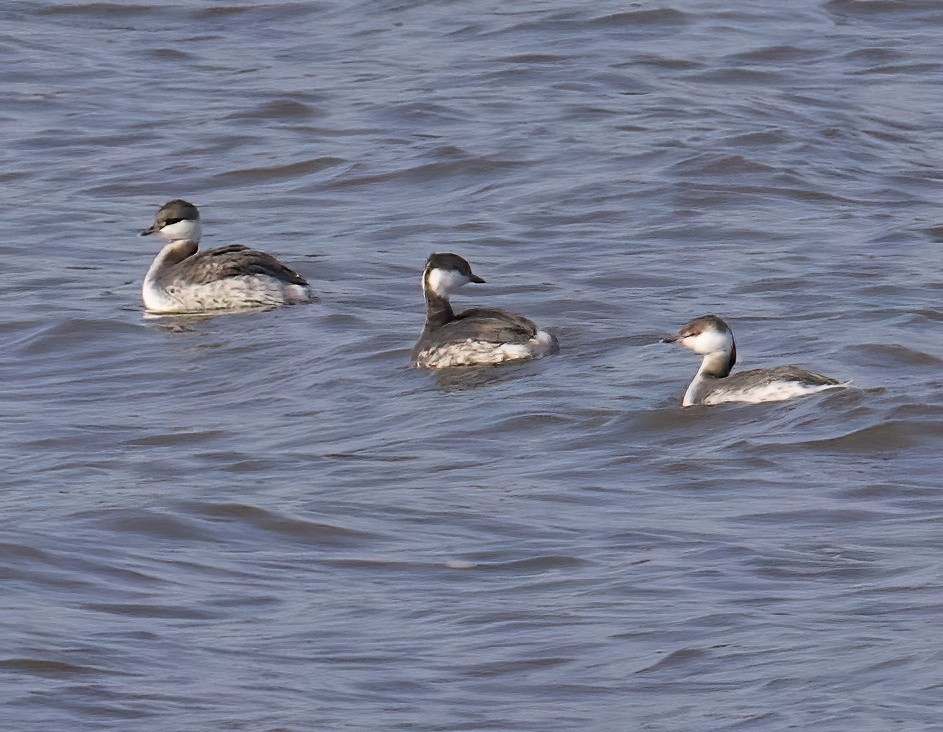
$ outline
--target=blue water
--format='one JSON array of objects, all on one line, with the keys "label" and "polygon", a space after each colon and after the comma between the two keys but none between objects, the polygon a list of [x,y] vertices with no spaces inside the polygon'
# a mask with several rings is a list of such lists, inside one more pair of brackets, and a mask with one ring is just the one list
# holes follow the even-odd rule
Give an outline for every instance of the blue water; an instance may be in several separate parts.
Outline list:
[{"label": "blue water", "polygon": [[[940,719],[941,477],[943,108],[938,3],[868,1],[769,3],[437,3],[405,2],[239,4],[10,2],[0,9],[2,266],[0,449],[0,727],[13,730],[839,730],[936,729]],[[274,253],[310,279],[320,301],[310,306],[208,318],[144,318],[139,287],[158,243],[136,237],[162,202],[180,196],[200,206],[207,247],[240,241]],[[562,353],[539,362],[454,376],[417,371],[407,361],[424,316],[419,275],[430,251],[458,251],[488,283],[464,287],[454,304],[502,307],[524,313],[560,338]],[[679,408],[696,357],[659,339],[707,311],[732,323],[742,369],[793,362],[853,383],[853,387],[781,404]]]}]

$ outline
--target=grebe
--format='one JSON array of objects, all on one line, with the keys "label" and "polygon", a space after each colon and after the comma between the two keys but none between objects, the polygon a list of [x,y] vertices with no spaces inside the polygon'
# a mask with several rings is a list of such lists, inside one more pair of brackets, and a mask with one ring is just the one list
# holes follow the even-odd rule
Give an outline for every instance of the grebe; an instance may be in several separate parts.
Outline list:
[{"label": "grebe", "polygon": [[804,370],[792,365],[746,371],[729,375],[736,361],[736,347],[732,331],[725,321],[715,315],[706,315],[694,319],[684,325],[675,336],[663,339],[663,342],[678,343],[704,356],[700,368],[683,396],[682,406],[736,402],[756,403],[778,401],[846,385],[832,378]]},{"label": "grebe", "polygon": [[426,263],[422,280],[427,312],[424,329],[412,352],[412,360],[415,366],[438,369],[447,367],[491,365],[537,358],[559,351],[556,337],[538,329],[532,321],[522,316],[491,308],[474,308],[455,315],[449,301],[449,295],[468,282],[483,283],[483,279],[473,273],[469,264],[464,258],[452,253],[432,253]]},{"label": "grebe", "polygon": [[242,245],[231,245],[197,253],[201,230],[198,208],[187,201],[175,199],[160,207],[151,226],[141,232],[142,237],[156,232],[168,242],[157,255],[145,276],[142,291],[145,308],[152,313],[194,313],[214,310],[268,307],[308,302],[312,299],[307,281],[299,274],[283,264],[270,254],[250,249]]}]

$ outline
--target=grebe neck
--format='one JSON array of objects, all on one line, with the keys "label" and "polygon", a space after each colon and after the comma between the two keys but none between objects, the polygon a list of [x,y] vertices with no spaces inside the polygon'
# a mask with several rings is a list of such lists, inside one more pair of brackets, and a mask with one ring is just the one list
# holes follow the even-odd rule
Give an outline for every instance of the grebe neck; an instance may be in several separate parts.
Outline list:
[{"label": "grebe neck", "polygon": [[429,287],[425,287],[424,290],[426,305],[426,321],[425,326],[427,330],[433,330],[444,325],[454,319],[454,312],[447,297],[439,294]]},{"label": "grebe neck", "polygon": [[685,392],[682,402],[682,406],[690,406],[700,402],[705,388],[711,380],[724,378],[729,375],[736,361],[736,353],[735,348],[730,353],[723,351],[717,351],[705,355],[699,368],[694,378]]},{"label": "grebe neck", "polygon": [[705,355],[699,368],[697,374],[698,377],[707,378],[723,378],[729,375],[736,361],[736,349],[729,353],[721,351],[715,352]]},{"label": "grebe neck", "polygon": [[155,258],[144,279],[153,281],[161,270],[174,265],[194,255],[198,250],[198,244],[195,240],[180,240],[172,241],[164,246]]}]

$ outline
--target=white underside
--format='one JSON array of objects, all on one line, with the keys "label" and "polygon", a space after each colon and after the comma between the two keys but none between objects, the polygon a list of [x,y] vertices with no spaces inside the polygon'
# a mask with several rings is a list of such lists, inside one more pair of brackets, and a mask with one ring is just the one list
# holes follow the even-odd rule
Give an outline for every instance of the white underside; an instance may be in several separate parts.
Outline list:
[{"label": "white underside", "polygon": [[285,283],[274,278],[261,275],[253,275],[229,278],[206,284],[177,284],[164,288],[159,288],[149,279],[145,280],[142,292],[145,309],[152,313],[192,313],[213,310],[228,310],[272,307],[309,302],[311,298],[309,289],[304,286]]},{"label": "white underside", "polygon": [[772,383],[759,387],[737,390],[717,389],[707,394],[700,403],[709,405],[734,402],[745,403],[753,403],[776,402],[823,391],[829,389],[845,387],[846,384],[823,385],[819,384],[804,384],[793,381],[782,381]]},{"label": "white underside", "polygon": [[534,338],[523,344],[499,343],[481,341],[467,340],[448,344],[417,353],[416,366],[436,369],[453,367],[470,366],[497,365],[503,363],[528,360],[538,358],[553,352],[556,348],[556,340],[549,334],[540,330]]}]

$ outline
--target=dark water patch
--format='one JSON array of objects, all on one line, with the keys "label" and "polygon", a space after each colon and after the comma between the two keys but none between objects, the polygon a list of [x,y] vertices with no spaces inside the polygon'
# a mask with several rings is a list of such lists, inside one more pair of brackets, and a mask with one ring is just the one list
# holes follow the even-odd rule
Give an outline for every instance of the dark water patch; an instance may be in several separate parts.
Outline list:
[{"label": "dark water patch", "polygon": [[126,617],[135,618],[164,619],[196,621],[204,621],[218,620],[223,616],[219,613],[185,607],[178,605],[131,603],[99,603],[84,603],[80,606],[86,610]]},{"label": "dark water patch", "polygon": [[522,431],[541,430],[552,430],[557,426],[574,422],[566,416],[552,413],[544,414],[531,414],[510,416],[499,422],[490,425],[488,432],[497,431],[505,431],[515,433]]},{"label": "dark water patch", "polygon": [[[430,102],[408,102],[391,105],[384,116],[388,118],[390,122],[398,122],[410,124],[439,124],[446,125],[458,123],[467,117],[467,112],[460,107],[437,104]],[[440,135],[430,135],[434,139]]]},{"label": "dark water patch", "polygon": [[943,431],[943,423],[924,423],[917,428],[908,421],[888,420],[881,423],[855,429],[834,437],[804,437],[775,445],[769,444],[766,449],[784,451],[793,450],[800,446],[807,450],[823,450],[865,454],[876,460],[881,459],[886,460],[899,451],[922,445],[931,444]]},{"label": "dark water patch", "polygon": [[272,475],[271,474],[285,468],[284,460],[279,459],[253,458],[248,458],[243,455],[231,455],[225,459],[221,459],[221,453],[200,454],[195,456],[221,470],[237,475],[254,474]]},{"label": "dark water patch", "polygon": [[263,4],[233,5],[222,4],[211,7],[192,10],[189,15],[196,20],[227,20],[231,18],[241,24],[251,19],[241,16],[252,16],[251,20],[261,24],[291,22],[296,23],[304,21],[308,16],[322,14],[327,6],[319,3],[272,2]]},{"label": "dark water patch", "polygon": [[691,80],[697,84],[766,86],[783,85],[783,73],[745,68],[724,68],[711,70],[702,70],[691,74]]},{"label": "dark water patch", "polygon": [[534,557],[527,559],[496,563],[475,562],[473,569],[491,572],[509,572],[513,573],[542,572],[553,570],[578,568],[589,564],[584,560],[570,556],[551,556]]},{"label": "dark water patch", "polygon": [[[327,114],[305,103],[291,99],[277,99],[259,105],[251,110],[239,112],[229,115],[226,119],[271,120],[280,120],[295,121],[316,118]],[[337,160],[338,163],[343,161]]]},{"label": "dark water patch", "polygon": [[899,500],[931,498],[937,492],[937,488],[929,486],[922,486],[893,483],[876,483],[864,482],[858,485],[850,486],[839,493],[842,498],[870,500],[886,500],[892,503]]},{"label": "dark water patch", "polygon": [[[898,22],[905,20],[930,21],[943,17],[943,13],[938,3],[933,0],[916,0],[904,2],[897,0],[827,0],[824,5],[831,11],[844,17],[856,17],[867,18],[886,15],[891,16]],[[891,18],[882,18],[885,22]]]},{"label": "dark water patch", "polygon": [[84,675],[98,675],[106,672],[102,669],[90,666],[79,665],[46,659],[28,658],[5,658],[0,660],[0,672],[4,671],[34,675],[47,678],[69,678]]},{"label": "dark water patch", "polygon": [[367,175],[347,175],[335,178],[325,185],[330,189],[341,189],[382,184],[402,185],[409,183],[431,184],[449,180],[452,184],[468,185],[468,178],[479,179],[519,169],[526,166],[526,162],[509,160],[479,158],[456,161],[421,164],[386,173]]},{"label": "dark water patch", "polygon": [[193,503],[187,505],[187,512],[212,522],[251,527],[297,543],[329,546],[358,545],[371,536],[369,533],[336,525],[322,523],[288,516],[251,505],[234,503]]},{"label": "dark water patch", "polygon": [[[882,142],[892,142],[907,143],[913,140],[912,134],[904,134],[877,129],[868,129],[866,128],[861,130],[861,134]],[[897,195],[896,192],[888,191],[888,194]]]},{"label": "dark water patch", "polygon": [[742,287],[741,291],[745,293],[763,293],[794,292],[797,288],[802,287],[805,283],[804,278],[794,277],[776,277],[774,278],[764,278],[753,282]]},{"label": "dark water patch", "polygon": [[528,559],[503,562],[483,561],[479,559],[449,559],[435,562],[421,561],[412,561],[391,557],[359,557],[321,560],[324,565],[350,568],[401,572],[458,571],[464,572],[468,571],[516,575],[541,574],[558,570],[579,568],[588,564],[585,560],[568,556],[543,556]]},{"label": "dark water patch", "polygon": [[858,48],[845,54],[844,58],[849,61],[863,61],[871,63],[877,63],[888,64],[898,61],[907,57],[906,54],[895,48],[884,46],[874,46],[876,47]]},{"label": "dark water patch", "polygon": [[757,514],[749,514],[737,516],[735,520],[742,523],[754,524],[784,524],[808,526],[834,526],[878,523],[896,518],[897,514],[872,510],[856,509],[825,509],[819,508],[782,511],[774,511]]},{"label": "dark water patch", "polygon": [[676,170],[692,175],[735,175],[774,172],[775,168],[749,159],[740,155],[721,157],[709,154],[705,154],[688,159],[675,166]]},{"label": "dark water patch", "polygon": [[661,55],[657,53],[648,52],[637,55],[632,61],[617,64],[612,68],[631,68],[640,65],[644,65],[672,71],[689,71],[704,68],[704,63],[693,59]]},{"label": "dark water patch", "polygon": [[450,570],[463,570],[477,567],[476,563],[459,560],[447,560],[440,562],[429,562],[413,561],[390,557],[358,557],[354,558],[327,559],[322,561],[324,565],[353,569],[377,571],[406,572],[411,573]]},{"label": "dark water patch", "polygon": [[789,141],[782,129],[771,129],[759,132],[755,131],[734,135],[726,140],[726,144],[731,148],[754,147],[760,149],[767,149],[771,146],[780,145]]},{"label": "dark water patch", "polygon": [[872,581],[883,577],[896,576],[897,570],[887,570],[871,564],[850,562],[846,560],[830,562],[826,560],[800,561],[794,559],[787,561],[777,559],[756,561],[749,564],[758,577],[770,580],[783,581],[830,579],[830,580],[855,582]]},{"label": "dark water patch", "polygon": [[[889,115],[869,114],[863,118],[867,121],[884,127],[902,132],[919,132],[920,127],[912,121],[894,114]],[[934,174],[936,178],[939,174]]]},{"label": "dark water patch", "polygon": [[175,62],[188,61],[194,61],[198,59],[198,56],[175,48],[161,48],[148,51],[149,55],[155,59]]},{"label": "dark water patch", "polygon": [[872,439],[878,441],[883,449],[888,449],[896,446],[903,447],[922,445],[934,445],[943,434],[943,421],[931,422],[924,422],[916,429],[908,422],[894,421],[888,424],[877,427],[865,434],[847,436],[849,442],[853,444],[859,441],[866,442]]},{"label": "dark water patch", "polygon": [[725,612],[721,613],[713,613],[689,619],[688,623],[694,627],[702,627],[708,629],[725,629],[731,627],[735,627],[749,621],[751,617],[749,613],[741,612]]},{"label": "dark water patch", "polygon": [[204,430],[202,431],[179,431],[174,433],[150,435],[128,440],[126,444],[131,447],[172,447],[193,446],[205,442],[213,442],[228,434],[221,430]]},{"label": "dark water patch", "polygon": [[[710,208],[728,205],[734,200],[752,200],[758,205],[768,202],[770,198],[780,197],[812,205],[828,202],[848,204],[864,203],[831,191],[806,188],[776,186],[770,185],[748,185],[740,180],[734,191],[727,185],[700,183],[690,183],[679,195],[678,201],[687,206]],[[714,175],[695,165],[688,170],[686,161],[678,171],[691,175]],[[757,175],[771,172],[762,170],[754,171],[744,170],[743,175]],[[721,237],[726,236],[724,232],[712,233],[704,229],[703,235]],[[711,162],[700,165],[710,166]]]},{"label": "dark water patch", "polygon": [[203,541],[212,541],[215,537],[202,526],[178,516],[154,510],[134,509],[114,509],[109,511],[96,513],[94,523],[101,528],[114,531],[140,535],[156,539],[182,542]]},{"label": "dark water patch", "polygon": [[715,439],[734,439],[738,433],[734,428],[730,430],[730,435],[725,437],[723,427],[733,427],[730,423],[731,418],[755,417],[770,405],[742,405],[734,404],[710,406],[681,407],[681,398],[695,369],[684,371],[677,384],[669,385],[663,394],[659,395],[657,407],[641,410],[633,410],[628,417],[635,429],[643,432],[660,435],[662,439],[675,439],[686,440],[696,433],[708,435]]},{"label": "dark water patch", "polygon": [[729,56],[727,60],[748,63],[767,63],[782,64],[788,62],[804,62],[824,56],[825,52],[820,49],[803,48],[789,45],[775,45],[739,53]]},{"label": "dark water patch", "polygon": [[15,182],[15,181],[30,177],[31,174],[27,171],[9,171],[0,172],[0,182],[4,183],[11,182]]},{"label": "dark water patch", "polygon": [[655,8],[657,9],[636,10],[619,12],[597,17],[589,21],[589,26],[597,26],[605,28],[633,28],[641,26],[653,26],[669,28],[674,28],[685,25],[688,20],[688,14],[673,8]]},{"label": "dark water patch", "polygon": [[268,167],[255,167],[229,171],[215,175],[216,181],[220,183],[231,183],[252,182],[261,184],[315,174],[344,163],[342,159],[330,157],[325,157]]},{"label": "dark water patch", "polygon": [[140,325],[107,319],[65,318],[41,324],[7,344],[15,352],[22,356],[35,357],[68,353],[73,360],[80,354],[85,357],[115,358],[114,347],[117,338],[128,337],[136,337],[140,330]]},{"label": "dark water patch", "polygon": [[572,57],[568,55],[564,55],[543,53],[523,53],[511,55],[497,59],[498,62],[512,64],[522,64],[526,65],[537,64],[554,64],[570,60]]},{"label": "dark water patch", "polygon": [[[156,577],[131,569],[113,566],[84,552],[77,552],[74,547],[57,547],[56,551],[25,557],[21,555],[3,555],[0,559],[0,571],[37,586],[64,588],[71,592],[80,593],[94,589],[101,591],[101,580],[115,580],[121,583],[150,584],[158,581]],[[36,542],[49,543],[48,541],[35,537]],[[78,514],[75,519],[84,522],[84,517]]]},{"label": "dark water patch", "polygon": [[40,562],[46,564],[54,564],[57,560],[53,555],[30,545],[23,544],[7,543],[5,542],[0,545],[0,558],[6,563],[13,561],[21,561],[25,560],[29,563]]},{"label": "dark water patch", "polygon": [[284,601],[280,597],[269,595],[251,595],[240,592],[234,594],[207,600],[205,604],[211,606],[217,606],[229,610],[244,608],[250,610],[255,610],[264,611],[271,608],[276,608],[282,605]]},{"label": "dark water patch", "polygon": [[568,657],[550,656],[542,656],[544,657],[513,660],[509,660],[479,664],[471,664],[463,671],[463,675],[470,677],[485,677],[492,679],[507,675],[527,674],[558,666],[570,664],[574,659]]},{"label": "dark water patch", "polygon": [[360,452],[337,452],[327,453],[322,456],[329,461],[337,461],[343,463],[360,463],[364,462],[369,463],[373,462],[390,463],[410,462],[419,459],[419,455],[413,455],[397,454],[393,455],[383,454],[375,454],[370,451],[373,448],[365,448]]},{"label": "dark water patch", "polygon": [[918,75],[939,72],[943,66],[938,63],[912,63],[910,64],[895,64],[874,66],[850,73],[854,75],[887,75],[896,76],[902,74],[911,74]]},{"label": "dark water patch", "polygon": [[668,671],[687,670],[694,666],[700,666],[707,660],[713,657],[709,650],[697,648],[684,648],[672,652],[652,665],[638,670],[636,674],[650,674]]},{"label": "dark water patch", "polygon": [[843,350],[848,351],[856,362],[883,368],[906,367],[939,367],[943,362],[943,358],[906,346],[890,343],[866,343],[858,345],[846,346]]},{"label": "dark water patch", "polygon": [[255,9],[251,6],[243,5],[218,5],[211,8],[201,9],[193,12],[193,17],[198,18],[217,18],[250,14]]},{"label": "dark water patch", "polygon": [[930,239],[938,243],[943,242],[943,225],[938,226],[931,226],[927,228],[922,230]]},{"label": "dark water patch", "polygon": [[111,19],[118,18],[132,18],[154,13],[154,8],[149,5],[115,3],[109,2],[88,2],[86,3],[58,3],[38,8],[35,12],[40,15],[57,16],[74,16]]}]

